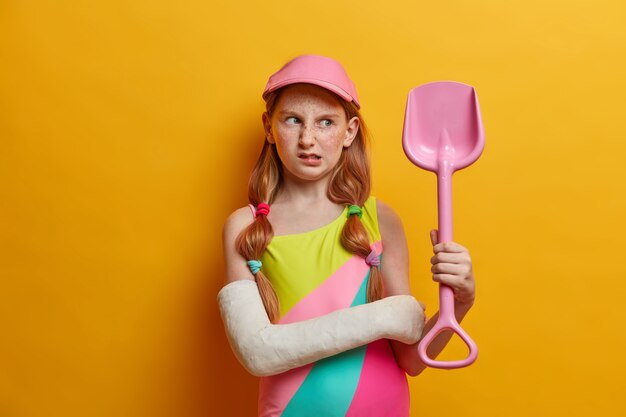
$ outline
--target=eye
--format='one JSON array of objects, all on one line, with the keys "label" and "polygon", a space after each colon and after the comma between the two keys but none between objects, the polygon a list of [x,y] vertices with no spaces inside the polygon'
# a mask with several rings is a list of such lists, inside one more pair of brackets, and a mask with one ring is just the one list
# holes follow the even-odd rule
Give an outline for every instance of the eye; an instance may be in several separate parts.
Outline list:
[{"label": "eye", "polygon": [[297,124],[299,121],[300,120],[296,117],[292,116],[286,118],[286,122],[289,124]]},{"label": "eye", "polygon": [[324,127],[330,127],[332,125],[332,121],[328,119],[325,119],[321,121],[321,125]]}]

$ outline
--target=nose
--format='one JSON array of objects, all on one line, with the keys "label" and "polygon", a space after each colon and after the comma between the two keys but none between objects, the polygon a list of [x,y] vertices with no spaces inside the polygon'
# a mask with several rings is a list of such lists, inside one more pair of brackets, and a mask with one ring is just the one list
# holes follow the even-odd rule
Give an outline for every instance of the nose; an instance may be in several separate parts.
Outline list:
[{"label": "nose", "polygon": [[313,128],[309,125],[304,125],[304,123],[300,132],[299,142],[300,146],[308,148],[314,145],[315,141],[315,132]]}]

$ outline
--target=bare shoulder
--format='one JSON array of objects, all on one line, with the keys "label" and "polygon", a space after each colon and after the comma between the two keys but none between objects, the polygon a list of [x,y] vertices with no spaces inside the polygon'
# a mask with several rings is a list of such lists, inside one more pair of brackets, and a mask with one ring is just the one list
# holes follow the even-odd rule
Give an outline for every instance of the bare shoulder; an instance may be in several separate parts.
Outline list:
[{"label": "bare shoulder", "polygon": [[239,235],[241,231],[251,223],[254,219],[250,208],[246,206],[238,209],[231,213],[225,222],[223,228],[223,238],[224,242],[233,241]]},{"label": "bare shoulder", "polygon": [[378,222],[383,246],[383,256],[381,266],[381,270],[384,274],[385,296],[404,294],[411,294],[408,278],[409,274],[409,261],[408,248],[405,234],[401,219],[391,206],[377,199]]},{"label": "bare shoulder", "polygon": [[225,279],[226,283],[242,279],[254,279],[247,266],[246,261],[238,252],[236,248],[236,241],[237,237],[254,219],[251,211],[249,207],[244,207],[234,211],[227,219],[223,228],[223,247],[225,266]]},{"label": "bare shoulder", "polygon": [[378,220],[381,236],[385,241],[385,237],[395,236],[398,233],[404,234],[403,225],[401,219],[392,207],[386,203],[377,199],[377,210]]}]

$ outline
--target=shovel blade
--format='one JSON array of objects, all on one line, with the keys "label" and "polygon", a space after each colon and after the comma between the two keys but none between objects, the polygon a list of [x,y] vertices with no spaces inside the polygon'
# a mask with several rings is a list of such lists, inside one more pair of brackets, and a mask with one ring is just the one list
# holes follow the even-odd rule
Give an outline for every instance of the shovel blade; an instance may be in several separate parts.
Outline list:
[{"label": "shovel blade", "polygon": [[476,93],[472,86],[457,82],[441,81],[421,85],[411,90],[407,100],[403,133],[403,147],[406,155],[416,166],[437,173],[443,159],[453,171],[467,167],[477,160],[483,150],[485,141],[481,114]]}]

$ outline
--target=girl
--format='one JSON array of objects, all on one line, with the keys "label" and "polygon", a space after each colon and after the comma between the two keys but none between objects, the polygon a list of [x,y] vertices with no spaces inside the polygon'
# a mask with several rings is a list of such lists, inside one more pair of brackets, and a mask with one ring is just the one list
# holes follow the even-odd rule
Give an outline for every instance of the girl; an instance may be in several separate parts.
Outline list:
[{"label": "girl", "polygon": [[[436,316],[426,322],[422,305],[410,296],[407,243],[400,219],[389,206],[371,196],[367,129],[359,111],[360,105],[354,85],[340,64],[326,56],[306,55],[295,58],[270,77],[263,94],[267,111],[262,115],[265,137],[263,149],[250,178],[248,191],[250,206],[235,211],[227,220],[223,233],[227,283],[217,296],[230,343],[237,357],[250,372],[260,376],[259,416],[409,416],[409,393],[406,375],[417,376],[425,367],[418,357],[416,341],[436,323]],[[474,303],[475,289],[471,260],[467,249],[455,242],[437,243],[437,230],[430,231],[434,255],[431,259],[433,280],[454,288],[455,310],[459,323]],[[443,333],[429,346],[429,356],[436,357],[449,340],[450,334]]]}]

